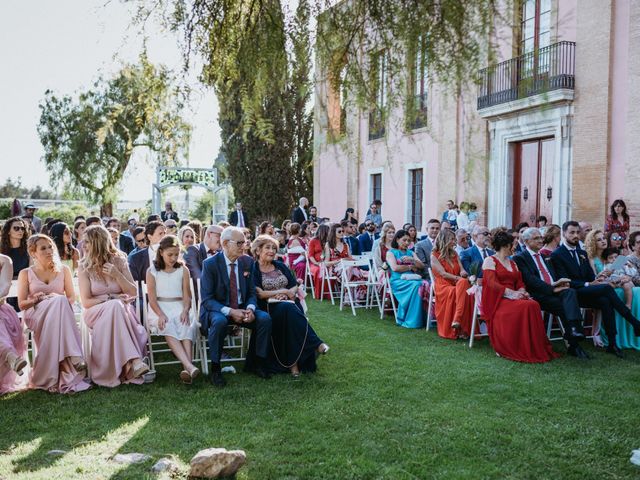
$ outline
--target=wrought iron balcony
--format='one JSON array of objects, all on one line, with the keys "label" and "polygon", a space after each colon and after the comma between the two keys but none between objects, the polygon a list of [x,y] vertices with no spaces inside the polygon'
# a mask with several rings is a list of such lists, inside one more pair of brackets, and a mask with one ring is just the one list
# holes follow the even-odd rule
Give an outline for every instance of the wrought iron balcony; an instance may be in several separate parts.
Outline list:
[{"label": "wrought iron balcony", "polygon": [[559,89],[574,89],[575,83],[575,42],[562,41],[557,43],[486,68],[480,70],[480,89],[476,107],[480,110],[496,105],[524,98]]}]

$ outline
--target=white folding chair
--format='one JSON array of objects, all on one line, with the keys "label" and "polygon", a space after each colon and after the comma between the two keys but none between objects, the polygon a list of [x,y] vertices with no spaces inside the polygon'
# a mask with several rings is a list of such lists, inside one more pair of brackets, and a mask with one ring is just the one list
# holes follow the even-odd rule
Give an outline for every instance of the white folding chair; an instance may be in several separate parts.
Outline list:
[{"label": "white folding chair", "polygon": [[[392,311],[395,319],[397,319],[397,309],[394,295],[391,286],[389,278],[389,271],[384,271],[383,277],[383,281],[382,294],[379,303],[380,316],[381,320],[384,316],[384,313],[388,311]],[[389,299],[392,308],[385,307],[387,298]]]},{"label": "white folding chair", "polygon": [[[355,308],[368,308],[370,304],[369,300],[372,285],[368,273],[363,280],[350,280],[349,273],[352,268],[369,267],[369,260],[365,258],[360,258],[357,260],[348,260],[344,259],[340,261],[341,269],[340,304],[340,311],[343,310],[345,299],[345,291],[347,295],[349,303],[351,307],[353,315],[356,316]],[[364,303],[356,301],[357,290],[363,287],[367,288],[366,297]]]},{"label": "white folding chair", "polygon": [[[483,332],[475,334],[477,326],[480,330],[480,321],[484,321],[481,311],[481,287],[478,287],[474,296],[474,311],[473,313],[471,329],[469,341],[469,348],[473,347],[475,337],[488,337],[488,332]],[[486,320],[485,323],[486,326]]]},{"label": "white folding chair", "polygon": [[434,315],[435,315],[435,281],[431,267],[428,270],[430,281],[430,288],[428,306],[426,328],[427,331],[430,330],[431,324],[433,321],[437,322],[435,316],[432,319],[431,315],[431,311],[434,310]]},{"label": "white folding chair", "polygon": [[331,282],[335,282],[339,278],[335,275],[330,275],[329,270],[325,262],[321,262],[320,268],[321,282],[320,302],[324,300],[325,283],[327,286],[332,305],[335,305],[335,299],[339,297],[340,292],[334,292]]},{"label": "white folding chair", "polygon": [[310,267],[310,263],[308,253],[305,249],[304,253],[306,262],[305,273],[305,279],[304,283],[305,291],[310,288],[311,292],[313,298],[315,298],[315,294],[314,279]]}]

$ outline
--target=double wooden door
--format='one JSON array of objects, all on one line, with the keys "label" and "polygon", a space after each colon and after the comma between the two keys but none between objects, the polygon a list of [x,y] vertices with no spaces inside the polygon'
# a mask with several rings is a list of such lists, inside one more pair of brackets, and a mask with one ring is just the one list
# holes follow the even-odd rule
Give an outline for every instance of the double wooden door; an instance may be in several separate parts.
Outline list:
[{"label": "double wooden door", "polygon": [[537,218],[542,215],[547,217],[548,223],[552,223],[553,173],[555,139],[551,137],[520,142],[515,145],[515,150],[513,200],[513,226],[525,221],[535,227]]}]

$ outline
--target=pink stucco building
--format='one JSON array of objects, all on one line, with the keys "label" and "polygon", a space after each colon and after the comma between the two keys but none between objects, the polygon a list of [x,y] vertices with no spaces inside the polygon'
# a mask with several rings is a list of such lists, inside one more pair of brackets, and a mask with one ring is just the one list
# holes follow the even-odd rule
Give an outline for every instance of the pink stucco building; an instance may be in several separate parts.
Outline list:
[{"label": "pink stucco building", "polygon": [[[505,16],[513,19],[513,27],[498,27],[492,40],[497,46],[497,61],[480,72],[480,85],[454,96],[429,78],[428,62],[421,58],[419,48],[414,58],[407,57],[407,80],[413,87],[414,102],[387,105],[388,113],[382,122],[374,112],[341,105],[341,98],[320,70],[316,76],[315,97],[314,200],[322,216],[338,219],[350,205],[362,219],[371,201],[378,198],[383,202],[382,215],[398,226],[408,221],[422,228],[430,217],[439,217],[447,200],[476,202],[482,218],[489,226],[510,225],[544,215],[557,224],[574,217],[602,226],[608,206],[616,197],[626,200],[635,227],[640,223],[640,171],[634,159],[640,155],[640,66],[640,2],[631,0],[521,0]],[[394,83],[385,76],[384,55],[376,54],[370,60],[379,81],[377,104],[386,102]],[[407,107],[416,111],[408,116]]]}]

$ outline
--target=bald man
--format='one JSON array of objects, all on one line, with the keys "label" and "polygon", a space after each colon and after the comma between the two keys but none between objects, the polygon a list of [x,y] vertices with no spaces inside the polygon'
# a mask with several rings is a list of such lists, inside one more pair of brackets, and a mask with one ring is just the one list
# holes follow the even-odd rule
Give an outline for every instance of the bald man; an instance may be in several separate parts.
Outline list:
[{"label": "bald man", "polygon": [[209,257],[212,256],[220,250],[220,237],[223,231],[223,228],[217,225],[210,225],[205,231],[203,241],[199,244],[188,247],[183,257],[186,265],[193,279],[199,279],[201,276],[203,262]]}]

